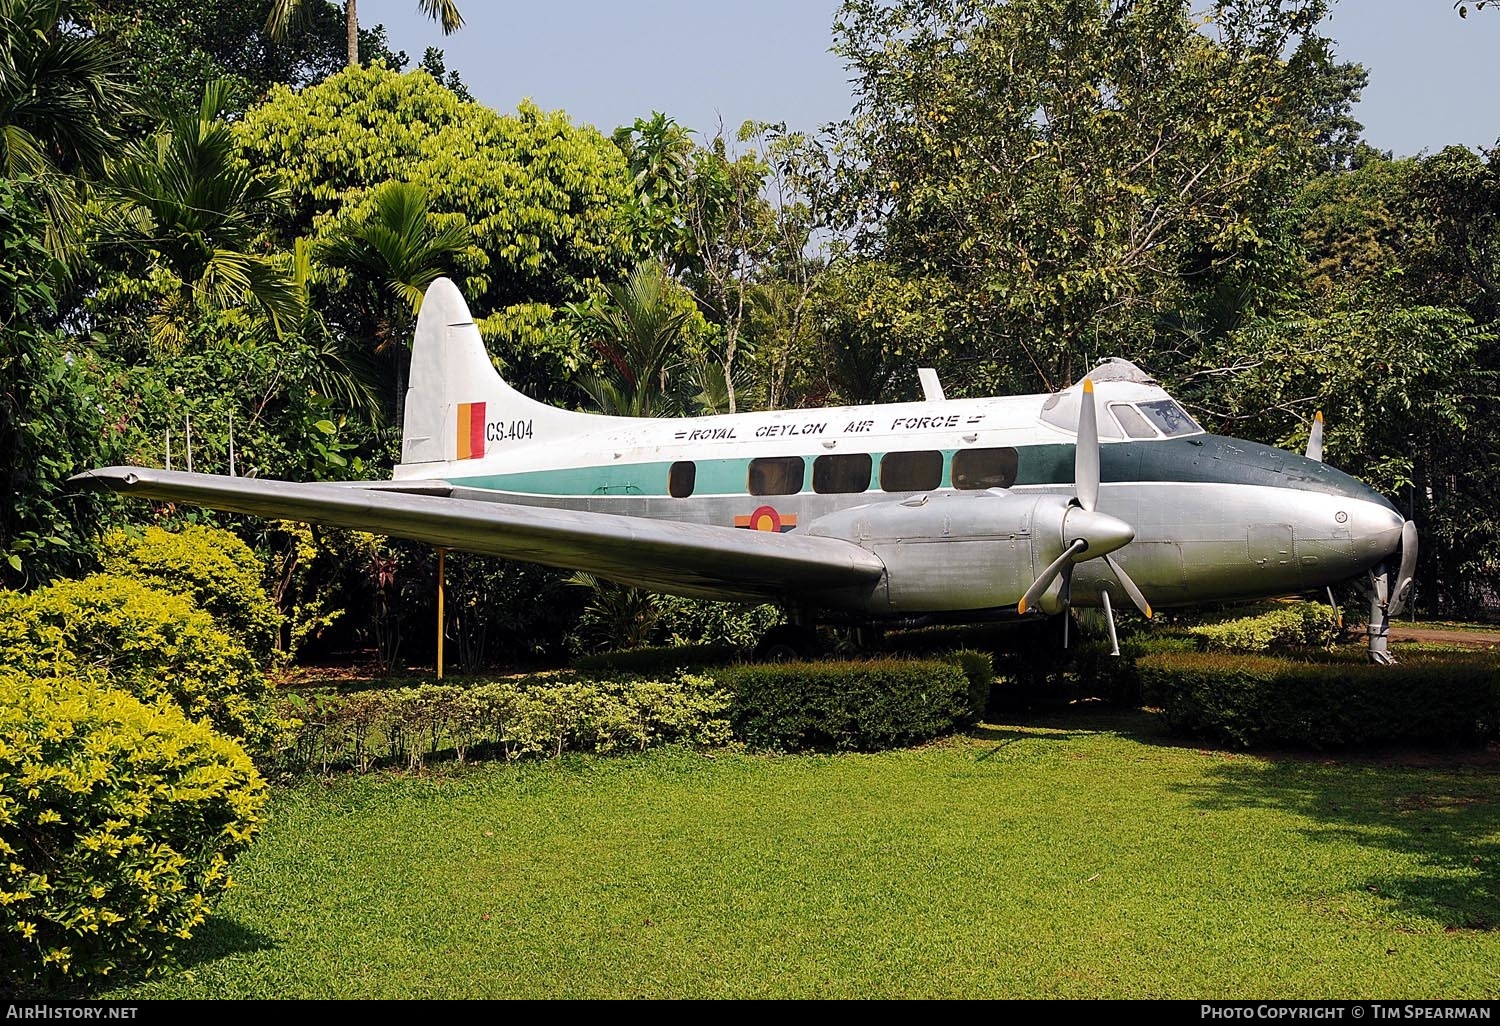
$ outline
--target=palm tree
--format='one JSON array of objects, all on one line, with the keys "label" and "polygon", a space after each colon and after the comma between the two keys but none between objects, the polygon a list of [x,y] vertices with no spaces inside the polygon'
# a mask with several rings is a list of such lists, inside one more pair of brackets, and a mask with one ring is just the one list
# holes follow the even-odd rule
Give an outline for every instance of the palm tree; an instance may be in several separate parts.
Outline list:
[{"label": "palm tree", "polygon": [[638,264],[624,283],[606,286],[608,301],[597,305],[571,304],[569,310],[580,317],[596,351],[604,358],[604,373],[583,376],[579,383],[603,412],[629,416],[665,415],[675,412],[669,388],[670,359],[680,352],[691,308],[671,304],[671,281],[660,261],[650,260]]},{"label": "palm tree", "polygon": [[96,176],[118,143],[117,124],[131,110],[130,93],[122,56],[112,45],[77,28],[79,21],[73,0],[0,0],[0,171],[10,180],[26,178],[34,182],[48,215],[47,246],[54,256],[63,257],[70,247],[79,206],[77,176]]},{"label": "palm tree", "polygon": [[346,225],[325,243],[320,255],[327,263],[353,271],[351,287],[357,309],[375,338],[374,353],[390,358],[395,364],[394,414],[398,429],[403,422],[410,331],[428,286],[448,269],[453,257],[469,249],[473,241],[465,223],[452,223],[437,229],[430,222],[427,190],[411,183],[389,182],[374,191],[372,208],[367,215]]},{"label": "palm tree", "polygon": [[[291,23],[297,17],[303,6],[303,0],[273,0],[265,27],[267,34],[277,41],[284,40]],[[419,10],[441,24],[444,34],[448,36],[463,26],[464,20],[454,0],[418,0]],[[358,24],[356,0],[345,0],[347,30],[348,66],[359,65],[358,40]]]},{"label": "palm tree", "polygon": [[181,286],[153,319],[151,337],[158,346],[178,349],[186,336],[182,326],[201,309],[231,309],[249,302],[259,306],[278,334],[302,320],[305,302],[293,274],[268,257],[253,252],[264,210],[285,201],[286,189],[276,175],[251,169],[239,156],[230,125],[219,118],[231,99],[231,83],[220,79],[207,85],[198,112],[169,118],[164,128],[148,139],[132,143],[106,173],[105,185],[118,202],[101,221],[101,234],[141,251],[151,262],[172,272]]}]

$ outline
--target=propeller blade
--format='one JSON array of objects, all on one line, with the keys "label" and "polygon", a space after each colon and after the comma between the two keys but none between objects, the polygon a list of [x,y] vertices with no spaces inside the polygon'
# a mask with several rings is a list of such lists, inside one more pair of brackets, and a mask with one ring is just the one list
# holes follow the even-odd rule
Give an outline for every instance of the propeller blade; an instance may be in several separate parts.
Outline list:
[{"label": "propeller blade", "polygon": [[1104,555],[1103,558],[1114,574],[1132,601],[1147,619],[1153,616],[1151,606],[1137,586],[1118,562],[1111,555]]},{"label": "propeller blade", "polygon": [[1311,429],[1305,457],[1309,459],[1321,462],[1323,457],[1324,419],[1320,410],[1315,413],[1314,421]]},{"label": "propeller blade", "polygon": [[1017,608],[1018,614],[1024,615],[1028,609],[1035,607],[1042,596],[1065,566],[1070,566],[1074,556],[1087,547],[1087,543],[1082,539],[1077,539],[1069,546],[1050,564],[1040,574],[1019,602]]},{"label": "propeller blade", "polygon": [[1409,519],[1403,523],[1402,534],[1402,557],[1394,591],[1390,599],[1387,613],[1388,617],[1397,617],[1404,609],[1413,583],[1418,551],[1418,533],[1415,523]]},{"label": "propeller blade", "polygon": [[1100,454],[1097,424],[1097,413],[1093,382],[1087,376],[1083,380],[1075,452],[1075,490],[1080,506],[1087,511],[1095,510],[1098,500],[1100,477]]}]

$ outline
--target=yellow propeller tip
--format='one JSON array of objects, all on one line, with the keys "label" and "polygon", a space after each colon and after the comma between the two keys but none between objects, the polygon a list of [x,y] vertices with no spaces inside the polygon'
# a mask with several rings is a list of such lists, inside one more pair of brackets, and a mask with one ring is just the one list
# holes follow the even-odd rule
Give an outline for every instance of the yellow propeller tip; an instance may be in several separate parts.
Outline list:
[{"label": "yellow propeller tip", "polygon": [[1083,393],[1092,394],[1094,390],[1093,381],[1086,377],[1083,381]]},{"label": "yellow propeller tip", "polygon": [[1148,603],[1144,611],[1145,617],[1149,619],[1153,617],[1153,612]]},{"label": "yellow propeller tip", "polygon": [[1315,411],[1315,421],[1321,423],[1322,423],[1324,419],[1321,410]]},{"label": "yellow propeller tip", "polygon": [[1017,609],[1019,615],[1024,615],[1027,609],[1027,604],[1025,598],[1023,597],[1018,604]]}]

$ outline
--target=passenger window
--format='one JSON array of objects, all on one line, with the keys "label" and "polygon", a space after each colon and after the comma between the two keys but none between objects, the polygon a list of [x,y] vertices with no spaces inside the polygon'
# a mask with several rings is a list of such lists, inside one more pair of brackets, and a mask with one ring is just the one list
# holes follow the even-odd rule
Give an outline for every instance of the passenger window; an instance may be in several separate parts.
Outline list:
[{"label": "passenger window", "polygon": [[818,493],[827,493],[841,494],[866,492],[871,481],[872,459],[867,453],[820,455],[813,462],[813,490]]},{"label": "passenger window", "polygon": [[1014,484],[1017,472],[1018,458],[1015,448],[984,448],[960,450],[954,454],[952,469],[952,481],[955,488],[965,490],[974,490],[992,488],[1009,488]]},{"label": "passenger window", "polygon": [[1201,428],[1175,401],[1169,399],[1157,401],[1140,403],[1139,408],[1161,431],[1169,437],[1201,432]]},{"label": "passenger window", "polygon": [[750,463],[748,477],[748,490],[751,495],[782,495],[795,494],[801,491],[805,473],[805,462],[801,456],[752,459]]},{"label": "passenger window", "polygon": [[1112,404],[1109,408],[1129,438],[1153,438],[1157,437],[1156,433],[1135,408],[1124,404]]},{"label": "passenger window", "polygon": [[669,494],[675,498],[689,497],[693,494],[696,476],[696,464],[691,461],[679,461],[672,464],[669,474]]},{"label": "passenger window", "polygon": [[889,452],[882,457],[880,471],[880,488],[888,492],[925,491],[939,488],[942,479],[943,457],[940,451]]}]

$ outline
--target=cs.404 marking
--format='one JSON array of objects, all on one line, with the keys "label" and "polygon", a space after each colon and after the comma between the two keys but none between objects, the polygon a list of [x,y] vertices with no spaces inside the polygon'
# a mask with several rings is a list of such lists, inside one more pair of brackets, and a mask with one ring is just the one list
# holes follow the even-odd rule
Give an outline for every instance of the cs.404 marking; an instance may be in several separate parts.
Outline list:
[{"label": "cs.404 marking", "polygon": [[486,425],[486,440],[492,442],[516,441],[530,439],[533,435],[533,421],[530,419],[520,420],[491,422]]}]

